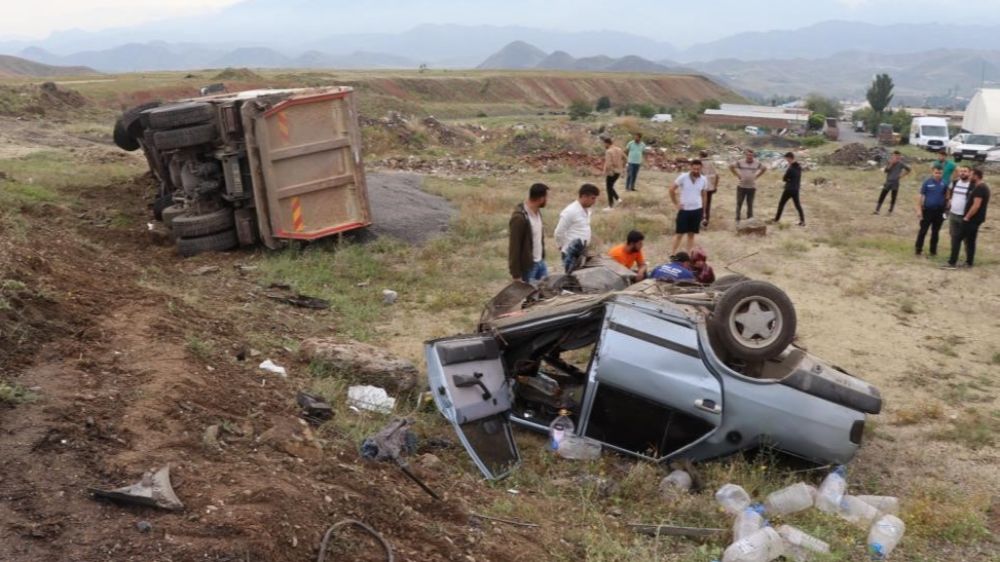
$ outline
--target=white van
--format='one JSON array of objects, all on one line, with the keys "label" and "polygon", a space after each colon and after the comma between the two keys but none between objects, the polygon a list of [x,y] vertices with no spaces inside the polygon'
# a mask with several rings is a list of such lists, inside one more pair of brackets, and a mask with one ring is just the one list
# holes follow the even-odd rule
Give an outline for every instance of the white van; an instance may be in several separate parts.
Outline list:
[{"label": "white van", "polygon": [[672,123],[673,121],[672,114],[654,114],[650,119],[651,122],[656,123]]},{"label": "white van", "polygon": [[911,145],[921,147],[928,150],[937,151],[945,147],[949,140],[948,124],[946,118],[936,117],[915,117],[912,121],[910,131],[910,137],[909,141]]}]

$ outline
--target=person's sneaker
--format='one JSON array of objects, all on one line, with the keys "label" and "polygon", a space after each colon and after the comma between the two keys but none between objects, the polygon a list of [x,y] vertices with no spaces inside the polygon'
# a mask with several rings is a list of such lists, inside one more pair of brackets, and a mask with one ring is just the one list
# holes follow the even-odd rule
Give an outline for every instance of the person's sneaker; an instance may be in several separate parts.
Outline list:
[{"label": "person's sneaker", "polygon": [[806,226],[806,223],[804,221],[800,221],[797,226],[804,227]]},{"label": "person's sneaker", "polygon": [[952,264],[945,264],[941,266],[940,265],[940,269],[947,270],[957,270],[958,268],[956,265]]},{"label": "person's sneaker", "polygon": [[880,213],[880,211],[878,210],[876,210],[871,214],[875,215],[879,215]]},{"label": "person's sneaker", "polygon": [[613,208],[611,207],[606,207],[601,210],[605,212],[613,211]]}]

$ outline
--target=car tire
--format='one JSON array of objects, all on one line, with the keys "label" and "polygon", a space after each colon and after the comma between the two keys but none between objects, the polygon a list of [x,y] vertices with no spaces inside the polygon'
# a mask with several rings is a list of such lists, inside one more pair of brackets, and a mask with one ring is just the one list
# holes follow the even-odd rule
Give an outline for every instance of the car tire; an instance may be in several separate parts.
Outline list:
[{"label": "car tire", "polygon": [[113,138],[115,145],[123,150],[131,152],[140,148],[140,144],[126,129],[121,119],[117,119],[113,129]]},{"label": "car tire", "polygon": [[717,279],[709,285],[709,288],[718,291],[724,291],[737,284],[750,280],[749,277],[739,274],[728,274],[730,275],[725,275]]},{"label": "car tire", "polygon": [[210,235],[190,238],[177,238],[177,245],[179,254],[184,257],[189,257],[206,252],[231,250],[238,246],[238,238],[235,229],[232,229],[216,233]]},{"label": "car tire", "polygon": [[147,110],[155,108],[162,104],[158,101],[153,101],[134,106],[125,110],[122,114],[121,120],[125,128],[133,137],[138,138],[142,137],[145,127],[141,118],[143,112]]},{"label": "car tire", "polygon": [[214,107],[210,104],[198,102],[189,102],[158,107],[145,112],[149,128],[164,130],[195,125],[211,121],[215,115]]},{"label": "car tire", "polygon": [[179,204],[174,204],[167,207],[161,212],[161,220],[166,228],[172,229],[173,221],[185,213],[185,209]]},{"label": "car tire", "polygon": [[174,219],[171,227],[175,236],[182,238],[190,238],[204,236],[217,233],[234,228],[235,224],[234,214],[231,208],[224,208],[205,214],[197,215],[179,216]]},{"label": "car tire", "polygon": [[214,140],[216,131],[215,126],[211,124],[205,124],[177,129],[160,131],[156,131],[153,136],[154,145],[156,149],[163,151],[196,146],[209,143]]},{"label": "car tire", "polygon": [[732,286],[722,294],[715,306],[709,321],[726,352],[733,357],[747,361],[764,361],[776,357],[794,340],[797,320],[794,305],[784,291],[769,282],[748,280]]}]

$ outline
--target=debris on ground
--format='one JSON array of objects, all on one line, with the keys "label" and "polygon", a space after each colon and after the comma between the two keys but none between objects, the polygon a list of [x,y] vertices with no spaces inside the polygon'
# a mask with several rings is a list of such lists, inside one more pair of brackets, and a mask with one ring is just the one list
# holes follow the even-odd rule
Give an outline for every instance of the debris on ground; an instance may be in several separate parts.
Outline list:
[{"label": "debris on ground", "polygon": [[318,425],[332,418],[334,414],[331,405],[321,398],[304,392],[299,392],[297,396],[297,403],[301,410],[301,416],[314,425]]},{"label": "debris on ground", "polygon": [[454,157],[443,157],[430,159],[411,155],[406,157],[388,157],[375,162],[375,166],[390,170],[410,171],[431,174],[485,173],[506,174],[513,172],[515,168],[510,165],[493,161]]},{"label": "debris on ground", "polygon": [[468,146],[475,143],[476,139],[473,135],[462,129],[448,126],[432,116],[428,116],[421,121],[424,127],[433,134],[441,145],[448,146]]},{"label": "debris on ground", "polygon": [[423,180],[419,174],[399,172],[384,172],[367,174],[368,196],[372,211],[373,225],[370,230],[378,236],[389,236],[410,244],[420,245],[448,230],[455,209],[448,201],[440,196],[428,193],[421,189]]},{"label": "debris on ground", "polygon": [[382,291],[383,303],[389,305],[395,304],[398,298],[398,292],[390,289],[385,289]]},{"label": "debris on ground", "polygon": [[221,429],[219,425],[209,425],[203,434],[202,442],[208,449],[216,449],[220,448],[219,434]]},{"label": "debris on ground", "polygon": [[309,362],[316,362],[328,365],[335,369],[342,378],[355,383],[373,385],[384,388],[393,393],[406,393],[416,388],[419,377],[419,371],[413,363],[390,354],[383,348],[357,342],[340,342],[327,338],[310,338],[303,341],[300,346],[300,353],[303,359]]},{"label": "debris on ground", "polygon": [[321,446],[306,421],[297,418],[281,417],[274,420],[270,428],[257,437],[256,441],[261,444],[294,457],[311,461],[321,458]]},{"label": "debris on ground", "polygon": [[324,310],[330,308],[330,301],[293,292],[290,286],[283,284],[271,284],[268,289],[263,295],[267,298],[288,304],[293,306],[318,310]]},{"label": "debris on ground", "polygon": [[142,533],[149,533],[152,529],[152,524],[147,521],[138,521],[136,525],[137,530]]},{"label": "debris on ground", "polygon": [[284,378],[287,378],[287,370],[283,367],[275,363],[271,359],[267,359],[259,365],[259,369],[263,370],[270,373],[276,374]]},{"label": "debris on ground", "polygon": [[[355,526],[363,530],[376,539],[383,549],[387,562],[394,562],[394,555],[391,546],[385,538],[371,527],[365,523],[352,519],[346,519],[335,524],[328,528],[324,535],[319,548],[319,552],[317,562],[327,562],[328,556],[327,554],[329,543],[335,532],[339,529],[345,526]],[[338,557],[338,560],[346,558]]]},{"label": "debris on ground", "polygon": [[181,510],[185,507],[173,490],[170,480],[170,467],[166,465],[155,471],[147,471],[138,482],[129,486],[106,491],[91,488],[90,492],[96,497],[126,504],[156,507],[167,510]]},{"label": "debris on ground", "polygon": [[822,163],[827,164],[850,166],[873,166],[868,162],[872,161],[876,165],[886,160],[888,153],[884,147],[879,146],[869,147],[861,143],[851,143],[843,146],[822,159]]},{"label": "debris on ground", "polygon": [[679,492],[688,492],[692,486],[692,478],[686,471],[680,470],[674,470],[660,481],[659,489],[662,495],[667,498],[672,498]]},{"label": "debris on ground", "polygon": [[222,269],[218,266],[206,265],[208,266],[202,266],[192,270],[189,274],[193,276],[202,276],[218,272]]},{"label": "debris on ground", "polygon": [[357,385],[348,388],[348,404],[352,408],[387,414],[392,413],[395,406],[395,398],[389,397],[385,389],[367,385]]},{"label": "debris on ground", "polygon": [[765,223],[759,219],[751,218],[737,223],[736,230],[737,235],[742,236],[754,235],[757,236],[765,236],[767,233],[767,227]]},{"label": "debris on ground", "polygon": [[654,537],[667,536],[700,537],[707,537],[719,534],[726,530],[719,528],[694,527],[648,524],[640,524],[636,523],[626,525],[637,533]]},{"label": "debris on ground", "polygon": [[407,418],[395,418],[374,435],[365,439],[362,443],[360,449],[361,456],[367,460],[374,461],[393,461],[409,479],[415,483],[425,492],[436,500],[442,499],[411,471],[407,462],[403,457],[414,454],[417,449],[417,438],[411,429],[413,421]]}]

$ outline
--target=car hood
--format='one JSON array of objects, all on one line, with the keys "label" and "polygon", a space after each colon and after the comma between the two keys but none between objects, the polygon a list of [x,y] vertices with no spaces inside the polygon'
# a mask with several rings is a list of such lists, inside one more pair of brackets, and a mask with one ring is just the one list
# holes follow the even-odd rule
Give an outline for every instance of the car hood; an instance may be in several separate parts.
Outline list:
[{"label": "car hood", "polygon": [[984,150],[988,150],[998,148],[994,145],[981,145],[975,144],[977,145],[967,144],[961,144],[956,148],[959,150],[978,150],[976,151]]}]

